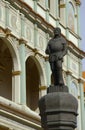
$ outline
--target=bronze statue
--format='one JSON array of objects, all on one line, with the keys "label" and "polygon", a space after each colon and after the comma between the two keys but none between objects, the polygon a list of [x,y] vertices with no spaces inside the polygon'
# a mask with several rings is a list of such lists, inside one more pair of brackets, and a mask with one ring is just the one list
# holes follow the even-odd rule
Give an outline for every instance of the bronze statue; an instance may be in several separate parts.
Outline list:
[{"label": "bronze statue", "polygon": [[60,28],[55,28],[54,31],[54,36],[48,43],[46,50],[46,52],[49,56],[49,60],[52,72],[54,79],[54,84],[49,86],[47,89],[47,95],[44,95],[39,101],[39,107],[41,119],[41,124],[43,129],[46,130],[74,130],[76,128],[77,124],[77,120],[78,102],[76,98],[71,94],[69,93],[68,88],[64,83],[62,73],[62,67],[63,57],[66,55],[67,51],[67,43],[65,39],[61,36],[61,32]]},{"label": "bronze statue", "polygon": [[64,84],[62,72],[62,67],[63,57],[66,55],[67,51],[67,43],[64,37],[61,36],[61,29],[57,27],[57,28],[54,29],[54,37],[50,40],[49,41],[45,52],[49,55],[49,61],[52,72],[52,73],[54,80],[54,86],[63,86]]}]

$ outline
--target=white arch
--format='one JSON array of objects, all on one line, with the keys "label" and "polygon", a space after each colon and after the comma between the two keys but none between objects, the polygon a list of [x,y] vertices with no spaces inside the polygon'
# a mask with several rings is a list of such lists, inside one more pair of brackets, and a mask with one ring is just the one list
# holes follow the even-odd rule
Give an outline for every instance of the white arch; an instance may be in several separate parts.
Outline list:
[{"label": "white arch", "polygon": [[21,69],[20,63],[19,54],[18,50],[14,44],[14,43],[11,38],[7,37],[9,38],[2,37],[1,38],[5,43],[9,49],[10,52],[12,57],[13,63],[13,70],[16,71],[20,71]]},{"label": "white arch", "polygon": [[41,86],[44,86],[42,85],[46,86],[46,80],[45,69],[44,68],[46,67],[43,66],[43,62],[38,54],[35,58],[36,60],[37,65],[39,69],[40,76],[41,82]]},{"label": "white arch", "polygon": [[72,84],[72,82],[75,86],[77,91],[77,95],[76,95],[78,99],[79,88],[78,90],[78,84],[76,80],[74,79],[72,79],[71,81],[70,88]]},{"label": "white arch", "polygon": [[11,37],[5,37],[7,36],[2,33],[0,33],[0,37],[5,43],[9,49],[10,52],[12,57],[14,67],[13,65],[14,72],[15,71],[20,71],[21,69],[19,55],[19,53],[17,47],[13,44],[15,44],[13,40],[12,41]]},{"label": "white arch", "polygon": [[35,62],[37,66],[39,73],[40,78],[40,82],[41,84],[39,85],[43,86],[46,86],[46,77],[44,68],[42,63],[44,62],[42,61],[41,60],[40,56],[37,55],[36,57],[34,54],[34,52],[30,51],[26,56],[26,61],[29,57],[33,57],[32,58]]},{"label": "white arch", "polygon": [[74,0],[69,0],[68,3],[69,5],[69,3],[73,6],[74,14],[76,13],[76,7],[73,1]]},{"label": "white arch", "polygon": [[[20,72],[21,71],[21,67],[20,62],[18,49],[17,48],[14,44],[15,44],[11,37],[5,37],[7,36],[3,33],[0,33],[0,37],[4,42],[7,46],[8,47],[12,57],[13,65],[12,71],[16,72]],[[16,75],[13,75],[12,78],[12,100],[17,103],[20,103],[20,74]]]}]

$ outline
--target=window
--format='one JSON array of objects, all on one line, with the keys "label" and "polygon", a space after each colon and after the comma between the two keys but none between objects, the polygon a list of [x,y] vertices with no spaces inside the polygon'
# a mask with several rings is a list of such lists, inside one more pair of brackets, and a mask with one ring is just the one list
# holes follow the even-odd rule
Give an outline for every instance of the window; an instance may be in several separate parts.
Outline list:
[{"label": "window", "polygon": [[64,0],[59,0],[58,3],[58,15],[60,18],[61,23],[65,25],[65,4]]},{"label": "window", "polygon": [[13,66],[11,54],[9,49],[6,44],[5,42],[4,44],[4,41],[0,39],[0,96],[1,96],[7,99],[12,100],[12,68]]},{"label": "window", "polygon": [[68,9],[68,26],[73,32],[75,30],[75,26],[74,22],[75,18],[74,8],[71,2],[69,2]]},{"label": "window", "polygon": [[59,15],[60,18],[60,0],[58,1],[58,5]]},{"label": "window", "polygon": [[71,94],[77,98],[78,92],[77,86],[75,82],[72,82],[71,85]]},{"label": "window", "polygon": [[30,56],[27,60],[26,63],[26,102],[28,107],[32,110],[37,112],[38,106],[39,97],[39,93],[40,79],[38,67],[37,68],[36,62],[34,57]]},{"label": "window", "polygon": [[48,0],[48,7],[50,11],[50,13],[52,16],[56,16],[56,1],[54,0]]},{"label": "window", "polygon": [[41,6],[45,7],[45,0],[39,0],[39,2]]},{"label": "window", "polygon": [[50,10],[50,0],[48,0],[48,7]]}]

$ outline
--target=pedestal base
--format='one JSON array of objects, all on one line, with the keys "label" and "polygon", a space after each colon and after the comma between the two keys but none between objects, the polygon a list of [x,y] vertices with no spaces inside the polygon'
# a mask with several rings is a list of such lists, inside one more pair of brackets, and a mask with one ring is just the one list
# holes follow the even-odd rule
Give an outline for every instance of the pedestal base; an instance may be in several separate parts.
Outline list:
[{"label": "pedestal base", "polygon": [[68,87],[64,85],[65,86],[58,86],[50,85],[47,89],[47,93],[60,92],[68,92]]},{"label": "pedestal base", "polygon": [[41,120],[42,128],[43,126],[44,130],[74,130],[76,128],[77,120],[77,112],[78,104],[76,98],[70,94],[66,92],[52,92],[54,93],[49,93],[45,96],[40,99],[39,101],[39,105]]}]

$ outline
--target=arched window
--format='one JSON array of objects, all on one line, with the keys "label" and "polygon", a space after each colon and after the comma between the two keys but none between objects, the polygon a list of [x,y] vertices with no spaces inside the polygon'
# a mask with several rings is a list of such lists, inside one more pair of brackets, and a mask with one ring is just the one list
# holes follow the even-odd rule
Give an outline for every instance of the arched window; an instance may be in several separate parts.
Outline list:
[{"label": "arched window", "polygon": [[64,0],[58,0],[58,15],[60,19],[60,22],[65,25],[65,4]]},{"label": "arched window", "polygon": [[75,13],[74,8],[71,2],[69,2],[68,7],[68,27],[73,31],[75,31]]},{"label": "arched window", "polygon": [[48,7],[50,10],[50,0],[48,0]]},{"label": "arched window", "polygon": [[58,5],[59,15],[60,18],[60,0],[58,1]]},{"label": "arched window", "polygon": [[1,96],[7,99],[12,100],[12,71],[13,63],[11,54],[8,47],[7,46],[5,42],[1,39],[0,40],[0,96]]},{"label": "arched window", "polygon": [[70,88],[71,87],[70,89],[71,91],[71,94],[77,98],[78,92],[77,86],[75,82],[72,81]]},{"label": "arched window", "polygon": [[45,0],[39,0],[39,2],[41,5],[42,6],[46,7],[45,6]]},{"label": "arched window", "polygon": [[35,61],[34,57],[31,56],[27,59],[26,64],[26,103],[29,108],[34,111],[37,111],[39,98],[39,93],[40,79],[39,71],[37,65],[36,61]]},{"label": "arched window", "polygon": [[56,6],[56,1],[54,0],[48,0],[48,7],[50,12],[52,16],[56,16],[56,8],[55,10]]}]

